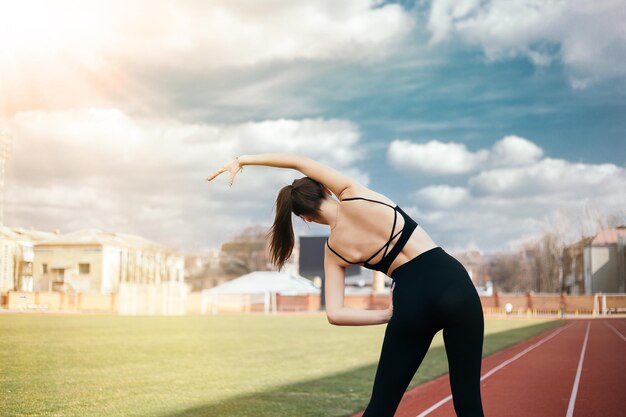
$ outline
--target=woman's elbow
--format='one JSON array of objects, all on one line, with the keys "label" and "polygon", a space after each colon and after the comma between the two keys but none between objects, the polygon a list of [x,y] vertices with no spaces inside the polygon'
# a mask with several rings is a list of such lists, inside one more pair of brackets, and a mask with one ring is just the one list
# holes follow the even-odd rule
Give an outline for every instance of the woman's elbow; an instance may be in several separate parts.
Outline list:
[{"label": "woman's elbow", "polygon": [[332,325],[339,325],[335,313],[332,313],[328,311],[326,311],[326,314],[328,322]]}]

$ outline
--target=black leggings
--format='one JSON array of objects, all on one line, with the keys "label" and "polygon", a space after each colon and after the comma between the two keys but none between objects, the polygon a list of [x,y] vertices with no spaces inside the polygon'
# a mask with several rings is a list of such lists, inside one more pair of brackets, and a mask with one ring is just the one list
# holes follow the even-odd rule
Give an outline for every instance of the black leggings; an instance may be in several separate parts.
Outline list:
[{"label": "black leggings", "polygon": [[393,295],[393,315],[387,325],[370,401],[362,417],[393,417],[404,393],[428,350],[434,335],[442,328],[449,369],[449,375],[454,407],[458,417],[483,416],[480,386],[481,365],[484,329],[483,311],[479,296],[466,270],[461,263],[439,246],[422,253],[394,270],[391,276],[395,283]]}]

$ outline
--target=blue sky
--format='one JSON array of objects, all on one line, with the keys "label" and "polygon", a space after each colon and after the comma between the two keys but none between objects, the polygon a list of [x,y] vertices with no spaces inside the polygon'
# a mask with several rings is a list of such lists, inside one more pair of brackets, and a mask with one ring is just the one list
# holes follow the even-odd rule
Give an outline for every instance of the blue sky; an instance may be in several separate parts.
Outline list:
[{"label": "blue sky", "polygon": [[[351,0],[339,3],[323,0],[305,4],[284,2],[150,2],[141,2],[87,2],[70,15],[60,6],[34,17],[30,2],[2,6],[0,73],[7,82],[0,86],[0,129],[13,137],[13,154],[6,167],[5,224],[66,232],[89,227],[136,234],[192,252],[215,248],[250,224],[272,224],[274,198],[279,188],[301,174],[264,167],[248,167],[229,190],[224,177],[209,185],[203,178],[235,155],[280,151],[306,154],[351,175],[400,204],[442,247],[454,250],[473,248],[488,251],[511,248],[541,232],[547,226],[565,228],[572,239],[585,228],[578,223],[591,210],[599,210],[626,219],[626,68],[625,9],[620,1],[512,1],[444,0],[392,3]],[[297,234],[327,234],[327,227],[296,222]],[[558,213],[568,213],[568,224],[554,220]]]},{"label": "blue sky", "polygon": [[[593,86],[580,90],[574,89],[568,84],[561,64],[557,63],[545,68],[538,68],[522,56],[493,63],[485,62],[484,56],[479,48],[457,46],[443,52],[435,51],[431,54],[442,61],[419,69],[392,68],[398,63],[415,57],[411,55],[399,57],[387,69],[386,63],[369,68],[352,68],[344,75],[346,83],[358,73],[358,83],[367,84],[367,89],[348,101],[326,96],[324,100],[327,107],[319,115],[323,117],[342,117],[356,122],[363,131],[363,143],[383,144],[397,138],[420,142],[434,139],[464,143],[470,151],[488,147],[505,135],[515,135],[527,138],[542,148],[547,156],[571,161],[595,164],[608,162],[623,166],[626,159],[626,91],[624,79],[603,80]],[[431,178],[397,176],[402,182],[393,190],[399,200],[409,183],[426,184]],[[363,164],[380,166],[380,173],[388,169],[385,155],[373,153]],[[387,187],[389,176],[371,176],[373,186],[383,189]],[[333,96],[341,89],[341,82],[333,83]],[[447,182],[458,183],[461,178],[447,178]]]}]

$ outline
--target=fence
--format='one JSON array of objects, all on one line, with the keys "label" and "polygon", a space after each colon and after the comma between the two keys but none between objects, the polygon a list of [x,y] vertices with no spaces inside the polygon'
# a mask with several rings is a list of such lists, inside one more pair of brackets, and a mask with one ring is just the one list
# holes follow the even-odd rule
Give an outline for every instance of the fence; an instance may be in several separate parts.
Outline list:
[{"label": "fence", "polygon": [[589,315],[594,316],[601,315],[626,314],[626,293],[599,293],[587,295],[572,295],[564,293],[540,293],[528,292],[524,294],[515,294],[496,292],[493,296],[489,297],[480,296],[486,314],[500,314],[534,316],[559,315]]},{"label": "fence", "polygon": [[87,312],[94,313],[117,313],[125,315],[134,314],[151,314],[174,315],[185,314],[185,309],[187,290],[186,284],[175,282],[166,282],[159,284],[136,284],[124,283],[120,284],[118,293],[99,294],[81,293],[47,292],[21,292],[11,291],[2,297],[1,303],[2,307],[15,311]]},{"label": "fence", "polygon": [[[9,292],[0,298],[0,306],[15,311],[55,311],[136,314],[213,314],[225,312],[320,311],[320,294],[298,295],[275,294],[255,296],[238,295],[235,299],[222,296],[214,303],[200,292],[187,293],[187,287],[184,283],[168,282],[159,285],[149,284],[121,284],[119,293],[103,294],[70,293],[54,292]],[[507,293],[497,292],[491,296],[480,296],[485,314],[529,316],[558,315],[603,315],[626,314],[626,293],[579,295],[552,293]],[[372,309],[386,308],[389,304],[389,293],[345,294],[344,306],[349,308]]]},{"label": "fence", "polygon": [[152,315],[181,315],[185,314],[185,307],[187,291],[187,285],[183,283],[170,281],[157,284],[147,284],[125,283],[120,284],[119,291],[119,305],[118,312],[122,315],[143,315],[147,314]]},{"label": "fence", "polygon": [[67,311],[80,312],[113,313],[118,311],[118,297],[116,293],[104,294],[68,293],[58,292],[20,292],[10,291],[3,297],[2,306],[7,309],[21,311]]},{"label": "fence", "polygon": [[[575,315],[602,315],[626,313],[626,294],[611,294],[573,295],[554,293],[507,293],[497,292],[491,296],[480,296],[485,314],[501,315],[499,314],[531,316],[560,315],[570,314]],[[221,295],[222,299],[197,299],[194,303],[195,307],[188,307],[188,314],[215,314],[223,312],[245,312],[294,311],[320,311],[320,295],[306,295],[292,296],[277,294],[276,300],[269,304],[271,308],[264,307],[263,296],[245,295],[240,295],[228,297]],[[389,304],[389,293],[371,294],[346,294],[344,298],[344,306],[349,308],[366,309],[379,309],[386,308]],[[194,297],[193,293],[189,296]]]}]

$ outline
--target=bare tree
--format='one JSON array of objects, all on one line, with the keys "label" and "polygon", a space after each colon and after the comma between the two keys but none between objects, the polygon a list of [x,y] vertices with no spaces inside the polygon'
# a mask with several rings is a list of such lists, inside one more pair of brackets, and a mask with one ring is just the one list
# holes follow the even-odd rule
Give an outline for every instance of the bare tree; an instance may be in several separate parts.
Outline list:
[{"label": "bare tree", "polygon": [[602,207],[585,205],[579,218],[579,223],[580,237],[598,234],[597,233],[602,229],[613,228],[623,224],[625,219],[624,212],[620,213],[614,213],[608,212]]},{"label": "bare tree", "polygon": [[227,273],[236,276],[244,274],[252,271],[269,269],[268,246],[268,242],[266,237],[267,227],[260,225],[253,225],[243,229],[239,234],[229,241],[222,244],[221,250],[222,256],[220,264],[223,270]]},{"label": "bare tree", "polygon": [[253,225],[243,229],[231,239],[222,244],[217,254],[210,253],[186,257],[186,280],[192,287],[194,291],[210,288],[224,282],[247,273],[258,270],[268,270],[269,264],[266,234],[268,226],[258,225]]},{"label": "bare tree", "polygon": [[563,286],[563,252],[565,247],[583,238],[597,234],[602,229],[616,227],[623,222],[623,214],[608,212],[603,208],[586,204],[582,209],[568,208],[559,208],[549,216],[545,217],[542,224],[542,235],[537,239],[524,242],[522,246],[527,258],[530,273],[532,277],[532,287],[533,291],[560,292]]},{"label": "bare tree", "polygon": [[486,267],[489,276],[494,285],[494,289],[507,292],[515,292],[526,291],[530,289],[532,284],[528,278],[527,270],[522,259],[518,253],[497,253],[490,256],[490,259]]}]

